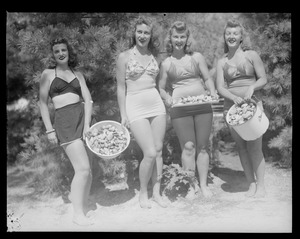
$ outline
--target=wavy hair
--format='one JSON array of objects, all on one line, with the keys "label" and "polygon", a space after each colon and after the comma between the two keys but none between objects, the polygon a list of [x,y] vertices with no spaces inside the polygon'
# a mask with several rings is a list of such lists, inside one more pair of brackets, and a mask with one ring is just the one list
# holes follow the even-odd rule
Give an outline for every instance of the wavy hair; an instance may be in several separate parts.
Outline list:
[{"label": "wavy hair", "polygon": [[223,38],[224,42],[224,53],[227,54],[229,50],[225,38],[225,33],[227,28],[231,28],[240,27],[241,29],[242,38],[241,43],[241,48],[243,51],[252,50],[252,48],[251,44],[250,39],[244,27],[243,26],[237,19],[233,18],[228,20],[224,28]]},{"label": "wavy hair", "polygon": [[187,41],[185,46],[184,47],[184,52],[187,54],[192,54],[193,52],[191,46],[192,48],[193,43],[193,39],[192,39],[190,31],[187,26],[185,22],[181,21],[175,21],[169,29],[167,36],[165,40],[165,47],[168,54],[171,55],[173,51],[173,47],[171,39],[172,33],[173,35],[173,30],[174,30],[178,32],[185,32],[187,36]]},{"label": "wavy hair", "polygon": [[[75,53],[73,49],[65,38],[55,38],[50,43],[50,47],[52,52],[53,50],[53,46],[59,44],[65,44],[67,47],[69,55],[69,58],[68,63],[69,67],[74,68],[78,65],[78,58],[76,53]],[[57,63],[55,59],[52,53],[50,59],[49,63],[49,67],[50,69],[55,68]]]},{"label": "wavy hair", "polygon": [[129,40],[129,48],[131,48],[136,45],[136,34],[135,36],[136,30],[138,25],[140,25],[144,24],[150,27],[150,31],[151,35],[150,40],[148,46],[149,51],[155,56],[157,56],[159,49],[160,44],[159,37],[156,30],[156,26],[153,21],[149,18],[144,17],[140,17],[136,19],[134,23],[134,27]]}]

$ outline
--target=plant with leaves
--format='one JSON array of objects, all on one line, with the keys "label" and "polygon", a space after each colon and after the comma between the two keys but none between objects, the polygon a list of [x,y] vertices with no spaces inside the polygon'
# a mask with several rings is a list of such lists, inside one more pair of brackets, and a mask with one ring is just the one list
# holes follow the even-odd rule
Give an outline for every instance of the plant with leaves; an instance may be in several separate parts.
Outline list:
[{"label": "plant with leaves", "polygon": [[[291,15],[287,13],[277,13],[269,14],[246,14],[246,20],[245,22],[251,31],[253,47],[258,51],[265,65],[266,71],[268,78],[268,84],[263,88],[264,94],[263,100],[265,108],[265,111],[270,121],[269,131],[274,131],[279,135],[272,139],[268,138],[270,148],[276,148],[280,149],[282,158],[280,160],[286,162],[288,157],[291,162],[291,140],[287,140],[292,137],[290,128],[292,127],[292,103],[291,86],[292,86],[291,77]],[[286,142],[280,142],[278,141],[281,136],[283,137],[280,141],[282,140]],[[284,144],[284,147],[279,146]]]}]

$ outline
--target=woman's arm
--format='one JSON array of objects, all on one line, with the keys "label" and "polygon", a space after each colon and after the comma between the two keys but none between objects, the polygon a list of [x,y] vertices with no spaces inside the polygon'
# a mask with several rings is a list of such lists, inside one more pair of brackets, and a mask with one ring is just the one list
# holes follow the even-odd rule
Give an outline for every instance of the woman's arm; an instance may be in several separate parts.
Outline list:
[{"label": "woman's arm", "polygon": [[85,116],[84,120],[84,124],[83,139],[85,139],[86,134],[90,127],[92,111],[92,105],[93,103],[90,92],[86,84],[85,78],[81,72],[76,72],[76,74],[78,77],[81,87],[82,96],[84,100],[85,104],[84,105]]},{"label": "woman's arm", "polygon": [[208,69],[207,64],[203,55],[202,54],[197,52],[198,53],[194,53],[195,56],[197,60],[199,67],[201,73],[206,86],[212,96],[217,96],[216,91],[215,85],[213,80],[210,74]]},{"label": "woman's arm", "polygon": [[159,77],[159,89],[160,95],[163,100],[167,106],[171,106],[173,102],[172,101],[172,97],[167,93],[165,87],[166,89],[167,78],[168,80],[167,74],[168,64],[166,60],[164,61],[163,61],[160,68]]},{"label": "woman's arm", "polygon": [[49,76],[49,70],[44,70],[41,76],[39,92],[39,106],[41,114],[42,119],[45,126],[47,135],[50,142],[55,143],[57,143],[56,133],[55,132],[50,119],[50,115],[48,105],[49,89],[50,85]]},{"label": "woman's arm", "polygon": [[116,63],[116,69],[117,89],[117,98],[120,111],[121,119],[121,124],[127,127],[129,124],[126,112],[125,102],[126,98],[126,92],[125,75],[126,55],[125,51],[124,53],[120,53]]},{"label": "woman's arm", "polygon": [[225,98],[232,100],[234,103],[238,104],[242,102],[243,100],[242,98],[237,96],[233,94],[223,86],[225,86],[225,84],[223,72],[224,58],[223,58],[219,60],[218,59],[217,68],[217,76],[216,83],[218,92]]},{"label": "woman's arm", "polygon": [[249,86],[249,87],[245,95],[245,99],[247,99],[251,98],[254,92],[254,91],[258,90],[262,88],[266,85],[267,81],[266,73],[265,70],[264,65],[260,57],[256,51],[250,51],[249,50],[248,55],[252,60],[254,68],[257,78],[256,82],[253,85]]}]

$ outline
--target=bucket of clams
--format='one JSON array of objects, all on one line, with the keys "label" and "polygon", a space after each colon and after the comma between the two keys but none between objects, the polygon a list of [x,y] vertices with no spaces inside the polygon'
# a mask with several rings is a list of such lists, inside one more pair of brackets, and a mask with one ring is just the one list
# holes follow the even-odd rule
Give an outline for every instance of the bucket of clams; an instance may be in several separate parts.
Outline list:
[{"label": "bucket of clams", "polygon": [[86,138],[86,143],[89,149],[95,154],[101,158],[105,160],[115,158],[120,155],[124,151],[125,151],[128,146],[130,142],[130,135],[128,129],[120,124],[119,122],[108,120],[98,122],[91,126]]},{"label": "bucket of clams", "polygon": [[226,115],[226,121],[244,140],[249,141],[254,140],[260,137],[265,133],[269,126],[269,121],[264,112],[262,106],[262,102],[255,101],[254,99],[246,100],[239,104],[234,104],[229,110]]}]

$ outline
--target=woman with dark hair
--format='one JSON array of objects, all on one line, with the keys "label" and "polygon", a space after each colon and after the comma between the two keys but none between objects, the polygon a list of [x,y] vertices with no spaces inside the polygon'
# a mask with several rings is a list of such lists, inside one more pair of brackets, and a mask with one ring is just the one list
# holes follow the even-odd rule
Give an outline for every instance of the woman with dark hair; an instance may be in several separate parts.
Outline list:
[{"label": "woman with dark hair", "polygon": [[[167,107],[170,107],[170,115],[173,127],[179,140],[182,152],[181,160],[183,169],[195,172],[196,164],[198,171],[201,191],[204,197],[211,197],[212,193],[208,187],[207,182],[209,163],[208,144],[212,126],[212,122],[213,116],[211,104],[193,105],[189,105],[182,107],[172,107],[173,103],[183,97],[205,95],[209,94],[213,97],[218,97],[215,88],[214,83],[210,75],[205,59],[201,53],[191,51],[192,39],[189,30],[184,22],[176,20],[169,30],[166,40],[166,49],[169,55],[161,64],[159,85],[161,96]],[[195,149],[195,157],[186,157],[185,151],[190,151]],[[172,90],[171,95],[166,90],[167,83],[170,83]]]},{"label": "woman with dark hair", "polygon": [[163,164],[162,157],[162,149],[166,126],[166,113],[165,108],[156,86],[156,78],[159,72],[158,64],[155,57],[158,50],[159,42],[154,30],[154,26],[150,20],[145,18],[140,18],[136,21],[131,41],[130,48],[119,55],[116,66],[117,92],[122,124],[130,128],[136,141],[143,152],[143,158],[140,164],[139,171],[140,188],[139,203],[142,208],[151,208],[151,203],[148,199],[148,194],[147,190],[148,182],[152,179],[153,193],[153,200],[157,202],[161,207],[166,207],[166,203],[163,200],[160,194],[160,184]]},{"label": "woman with dark hair", "polygon": [[[59,143],[64,149],[73,166],[75,173],[71,185],[71,192],[69,197],[72,202],[74,210],[73,222],[80,225],[88,225],[92,223],[86,215],[86,208],[92,180],[91,170],[88,155],[83,141],[87,132],[90,127],[92,108],[92,102],[90,93],[82,73],[73,69],[78,65],[77,57],[68,43],[66,39],[56,39],[51,42],[51,49],[55,64],[48,69],[44,70],[41,76],[40,87],[40,102],[39,100],[41,114],[49,141],[54,144]],[[51,122],[48,104],[49,96],[55,109],[54,122]]]},{"label": "woman with dark hair", "polygon": [[[224,49],[225,55],[218,61],[217,68],[217,87],[218,91],[224,98],[224,117],[226,117],[227,112],[233,104],[239,104],[255,95],[257,99],[261,99],[261,93],[259,90],[264,87],[267,82],[266,74],[263,63],[258,53],[250,48],[250,44],[246,44],[246,34],[242,24],[234,19],[230,19],[227,23],[224,29]],[[265,197],[265,190],[264,184],[265,162],[262,150],[262,136],[255,140],[247,141],[241,138],[235,130],[228,125],[232,136],[236,143],[241,163],[245,173],[246,178],[249,184],[249,190],[247,191],[246,196]]]}]

